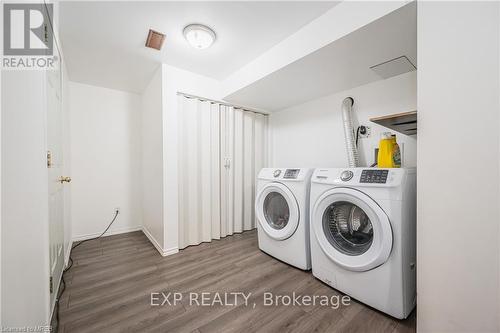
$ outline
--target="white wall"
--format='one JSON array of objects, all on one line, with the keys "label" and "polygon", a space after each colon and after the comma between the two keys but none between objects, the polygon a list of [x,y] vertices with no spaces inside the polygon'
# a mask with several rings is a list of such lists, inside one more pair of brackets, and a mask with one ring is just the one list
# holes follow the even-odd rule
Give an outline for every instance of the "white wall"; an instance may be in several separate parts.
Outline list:
[{"label": "white wall", "polygon": [[221,83],[215,80],[167,65],[162,65],[163,107],[163,143],[164,187],[164,194],[163,198],[164,202],[164,254],[175,253],[178,249],[178,142],[178,116],[177,93],[180,92],[217,100],[221,99]]},{"label": "white wall", "polygon": [[162,93],[162,69],[160,65],[153,77],[141,96],[142,132],[142,177],[143,181],[142,190],[142,213],[143,229],[157,249],[163,254],[164,240],[163,193],[163,181],[164,177],[163,162],[163,143],[162,114],[163,110]]},{"label": "white wall", "polygon": [[2,274],[1,281],[2,285],[1,304],[3,326],[25,326],[46,325],[49,317],[49,278],[48,191],[46,156],[46,135],[45,130],[46,116],[43,106],[46,100],[44,94],[45,74],[41,71],[3,71],[2,76],[1,134],[2,152],[1,160],[2,184],[1,188],[2,222],[1,256]]},{"label": "white wall", "polygon": [[328,11],[253,60],[232,74],[222,82],[225,97],[253,83],[306,56],[362,27],[380,18],[405,5],[409,1],[343,1]]},{"label": "white wall", "polygon": [[120,207],[120,214],[108,233],[109,234],[140,229],[142,224],[141,129],[140,96],[136,94],[71,82],[70,83],[71,137],[71,188],[71,214],[73,239],[89,238],[98,235],[106,228],[114,215],[115,208]]},{"label": "white wall", "polygon": [[418,80],[418,152],[417,291],[418,295],[417,330],[423,332],[498,332],[500,328],[500,284],[499,187],[499,66],[499,28],[500,11],[499,2],[418,2],[418,57],[419,61]]},{"label": "white wall", "polygon": [[212,99],[220,99],[220,82],[203,76],[163,64],[159,68],[142,94],[143,148],[143,175],[144,179],[143,200],[143,223],[146,233],[162,255],[172,254],[178,252],[178,134],[178,116],[177,93],[186,93]]},{"label": "white wall", "polygon": [[[355,125],[366,125],[371,127],[371,137],[359,140],[361,165],[368,165],[374,162],[374,148],[378,147],[381,132],[390,130],[370,122],[368,118],[396,113],[416,110],[417,95],[416,86],[416,72],[411,72],[399,76],[369,84],[336,94],[331,95],[270,114],[271,142],[271,156],[272,166],[279,167],[344,167],[348,165],[342,121],[341,106],[343,99],[350,96],[354,98],[354,111]],[[398,142],[404,149],[404,160],[405,166],[416,166],[416,137],[396,133]]]}]

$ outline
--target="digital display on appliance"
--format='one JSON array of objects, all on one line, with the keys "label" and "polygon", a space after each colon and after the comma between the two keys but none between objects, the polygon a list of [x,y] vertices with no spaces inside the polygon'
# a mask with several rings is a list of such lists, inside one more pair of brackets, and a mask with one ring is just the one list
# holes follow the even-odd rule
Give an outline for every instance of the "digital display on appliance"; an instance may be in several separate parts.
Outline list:
[{"label": "digital display on appliance", "polygon": [[360,182],[361,183],[386,183],[389,170],[363,170],[361,175]]},{"label": "digital display on appliance", "polygon": [[285,179],[295,179],[297,178],[300,171],[300,169],[286,169],[285,173],[283,177]]}]

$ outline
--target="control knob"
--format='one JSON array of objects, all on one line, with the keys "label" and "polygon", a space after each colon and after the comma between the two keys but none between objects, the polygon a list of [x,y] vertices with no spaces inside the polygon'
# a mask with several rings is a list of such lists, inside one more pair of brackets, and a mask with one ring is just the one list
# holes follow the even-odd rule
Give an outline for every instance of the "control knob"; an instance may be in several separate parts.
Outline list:
[{"label": "control knob", "polygon": [[348,181],[353,178],[354,174],[353,172],[349,170],[346,170],[341,173],[340,178],[343,181]]}]

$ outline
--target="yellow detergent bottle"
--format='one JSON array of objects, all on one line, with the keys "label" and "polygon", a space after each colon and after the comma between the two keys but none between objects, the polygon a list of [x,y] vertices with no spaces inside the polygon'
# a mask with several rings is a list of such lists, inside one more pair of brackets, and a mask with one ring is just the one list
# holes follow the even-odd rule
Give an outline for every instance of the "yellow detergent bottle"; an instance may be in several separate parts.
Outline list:
[{"label": "yellow detergent bottle", "polygon": [[393,145],[393,153],[392,155],[395,169],[396,168],[400,168],[401,166],[401,153],[399,145],[397,144],[396,135],[394,134],[392,134],[391,139],[392,137]]},{"label": "yellow detergent bottle", "polygon": [[379,147],[377,159],[377,166],[380,168],[391,168],[395,167],[394,158],[393,159],[394,149],[394,140],[390,132],[384,132],[381,136],[379,143]]}]

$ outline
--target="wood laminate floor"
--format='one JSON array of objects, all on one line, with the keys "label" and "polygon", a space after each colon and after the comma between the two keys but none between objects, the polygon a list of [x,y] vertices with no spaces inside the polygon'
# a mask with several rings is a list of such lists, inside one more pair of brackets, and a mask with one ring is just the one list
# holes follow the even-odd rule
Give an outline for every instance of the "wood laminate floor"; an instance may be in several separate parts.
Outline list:
[{"label": "wood laminate floor", "polygon": [[[74,266],[64,275],[68,286],[61,299],[60,312],[60,331],[69,332],[289,332],[415,332],[415,311],[407,320],[401,321],[394,319],[353,300],[350,305],[336,309],[318,304],[305,306],[264,306],[264,292],[271,292],[275,295],[313,295],[342,296],[342,294],[315,279],[311,273],[296,269],[269,256],[259,250],[255,230],[227,237],[221,240],[189,247],[174,255],[162,258],[141,231],[107,237],[84,243],[73,251]],[[222,297],[225,292],[239,292],[252,293],[246,307],[241,296],[238,306],[227,305],[201,306],[189,302],[189,292],[219,292]],[[184,298],[176,304],[160,306],[151,306],[151,292],[181,292]]]}]

